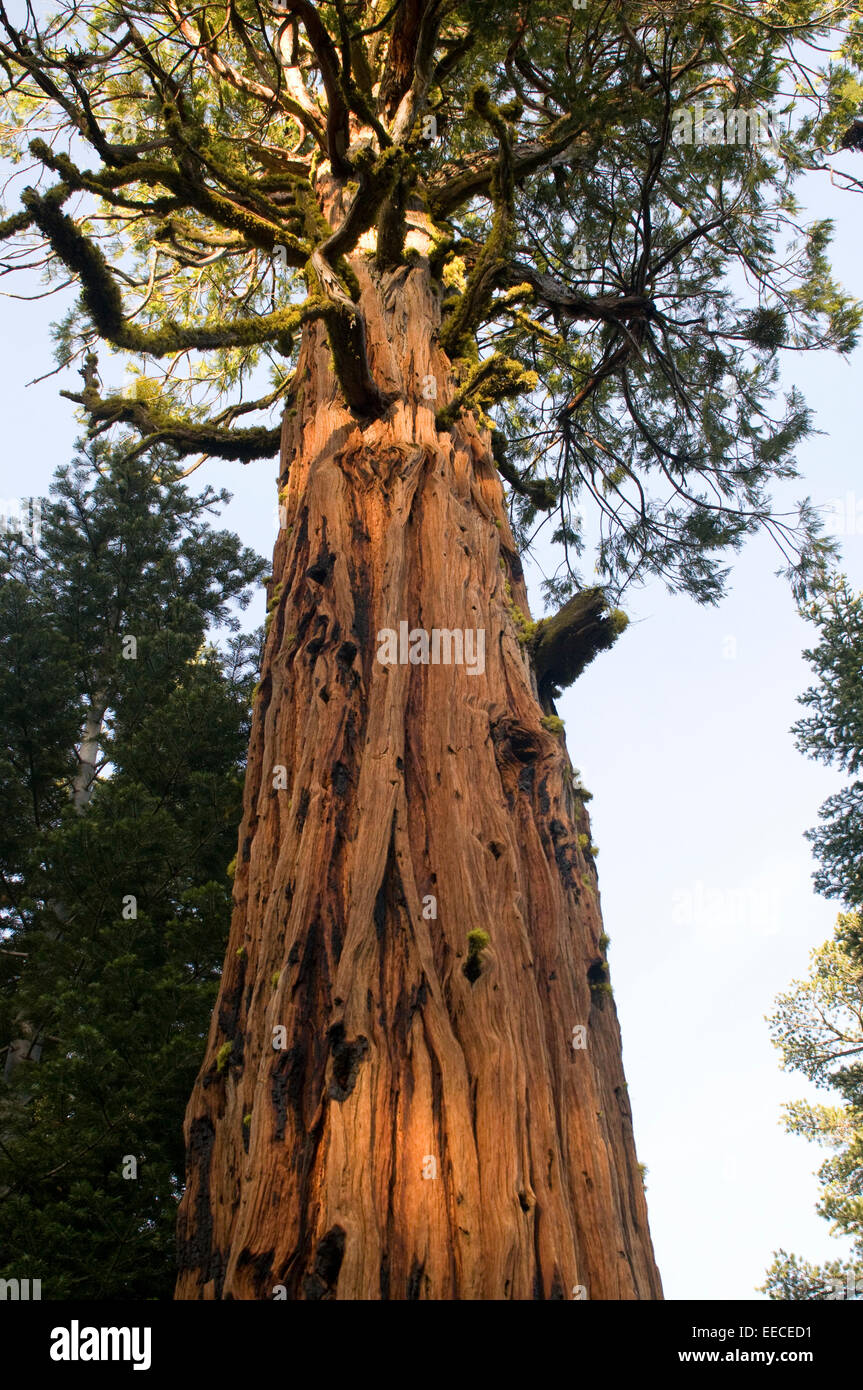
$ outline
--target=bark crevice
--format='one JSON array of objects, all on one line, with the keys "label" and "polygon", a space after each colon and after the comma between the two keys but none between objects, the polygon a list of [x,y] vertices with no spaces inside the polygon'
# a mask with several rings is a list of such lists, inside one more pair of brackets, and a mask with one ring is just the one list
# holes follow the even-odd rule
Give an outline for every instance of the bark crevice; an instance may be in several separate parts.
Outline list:
[{"label": "bark crevice", "polygon": [[[385,415],[358,423],[339,390],[321,324],[306,324],[297,373],[298,395],[282,427],[282,522],[272,564],[280,602],[267,639],[253,726],[235,886],[235,909],[220,1002],[189,1114],[190,1182],[181,1210],[186,1244],[178,1298],[270,1298],[269,1278],[284,1282],[289,1299],[553,1299],[582,1282],[592,1298],[660,1298],[631,1126],[617,1099],[624,1082],[614,1002],[587,979],[603,932],[596,894],[582,887],[587,864],[577,837],[590,832],[562,740],[543,726],[534,677],[513,620],[512,605],[530,611],[488,436],[467,412],[441,434],[435,416],[457,389],[438,339],[439,296],[425,257],[403,274],[378,276],[361,253],[352,254],[374,378],[394,399]],[[462,634],[462,661],[383,661],[381,634],[402,626]],[[227,1033],[243,1040],[243,1065],[225,1086],[206,1084]],[[490,937],[475,985],[463,973],[471,932]],[[537,648],[543,679],[561,671],[553,630]],[[467,634],[482,632],[484,660],[466,661]],[[207,1156],[192,1139],[203,1116],[214,1132]],[[573,1050],[573,1027],[589,1023],[587,1048]],[[246,1152],[242,1121],[264,1097],[260,1121],[248,1127]],[[215,1278],[210,1250],[224,1251],[224,1277]],[[248,1250],[273,1252],[270,1264],[242,1257]],[[436,399],[421,394],[428,378],[436,381]]]}]

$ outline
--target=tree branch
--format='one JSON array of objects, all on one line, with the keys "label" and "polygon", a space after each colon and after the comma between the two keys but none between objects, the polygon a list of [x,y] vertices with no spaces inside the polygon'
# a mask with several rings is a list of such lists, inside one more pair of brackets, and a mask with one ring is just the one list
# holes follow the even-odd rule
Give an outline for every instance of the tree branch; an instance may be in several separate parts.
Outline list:
[{"label": "tree branch", "polygon": [[628,624],[625,614],[619,609],[609,610],[605,592],[600,586],[580,591],[552,617],[541,621],[530,648],[540,696],[546,699],[558,697],[562,688],[572,684],[599,652],[610,648]]},{"label": "tree branch", "polygon": [[31,187],[22,193],[22,201],[33,221],[47,238],[56,254],[81,280],[83,302],[94,325],[101,337],[119,347],[132,352],[144,352],[156,357],[189,349],[201,351],[259,344],[284,334],[290,334],[303,324],[321,315],[324,306],[312,298],[299,305],[291,305],[270,314],[227,322],[211,321],[199,327],[168,323],[163,329],[148,331],[135,327],[127,321],[119,288],[99,247],[79,230],[74,221],[58,209],[56,197],[40,196]]},{"label": "tree branch", "polygon": [[97,384],[97,358],[89,353],[81,373],[85,381],[84,391],[77,393],[61,391],[62,396],[84,407],[90,419],[89,434],[93,436],[116,424],[131,424],[142,436],[141,443],[127,456],[132,458],[157,444],[167,444],[181,457],[203,451],[227,460],[247,462],[258,458],[271,457],[278,451],[281,432],[280,428],[218,429],[211,423],[201,423],[170,416],[144,402],[117,395],[101,397]]}]

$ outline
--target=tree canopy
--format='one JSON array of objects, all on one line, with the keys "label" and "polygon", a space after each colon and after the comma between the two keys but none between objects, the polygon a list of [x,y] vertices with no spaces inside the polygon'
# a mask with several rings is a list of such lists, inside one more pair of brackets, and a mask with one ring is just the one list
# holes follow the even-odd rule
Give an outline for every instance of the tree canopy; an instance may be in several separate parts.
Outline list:
[{"label": "tree canopy", "polygon": [[[360,421],[388,409],[368,363],[351,255],[367,253],[382,276],[416,261],[410,230],[419,220],[433,229],[432,269],[442,287],[441,341],[455,364],[459,390],[439,411],[441,429],[469,407],[489,426],[521,545],[549,525],[561,560],[546,586],[560,600],[580,583],[579,557],[590,534],[599,581],[618,591],[652,573],[708,602],[722,593],[726,556],[758,527],[772,534],[798,583],[804,583],[827,549],[811,506],[780,514],[771,502],[775,483],[795,476],[794,451],[810,424],[800,392],[778,393],[778,353],[853,347],[861,310],[833,281],[828,260],[829,221],[802,222],[793,187],[801,171],[823,167],[848,138],[860,100],[861,27],[857,4],[814,0],[697,4],[660,0],[510,5],[483,0],[380,0],[376,3],[234,0],[183,8],[171,0],[63,1],[42,18],[0,4],[3,151],[19,168],[7,187],[4,270],[42,267],[52,289],[78,281],[81,296],[56,329],[60,363],[79,362],[85,385],[73,394],[96,436],[122,422],[140,435],[139,449],[167,442],[183,457],[253,460],[276,452],[279,410],[291,400],[299,329],[314,318],[325,321],[341,388]],[[102,344],[126,355],[131,379],[123,390],[102,390],[96,355]],[[348,190],[348,213],[331,228],[319,196],[328,179]],[[767,112],[770,140],[752,134]]]}]

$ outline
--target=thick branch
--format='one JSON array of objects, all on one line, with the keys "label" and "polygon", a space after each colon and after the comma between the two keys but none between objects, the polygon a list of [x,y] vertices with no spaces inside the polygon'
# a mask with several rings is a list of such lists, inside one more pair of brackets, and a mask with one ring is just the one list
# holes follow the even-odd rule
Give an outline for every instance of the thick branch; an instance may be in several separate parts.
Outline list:
[{"label": "thick branch", "polygon": [[510,461],[506,452],[505,438],[501,430],[493,429],[491,433],[492,451],[496,467],[501,475],[515,493],[528,499],[539,511],[550,511],[560,501],[558,484],[552,479],[544,479],[534,480],[520,473]]},{"label": "thick branch", "polygon": [[410,88],[414,73],[414,62],[425,5],[424,0],[403,0],[397,12],[389,38],[386,67],[381,80],[379,98],[379,107],[387,119],[392,119],[401,101]]},{"label": "thick branch", "polygon": [[[425,106],[434,74],[434,55],[441,19],[441,0],[432,0],[421,7],[419,27],[407,46],[408,53],[412,49],[410,63],[410,84],[400,101],[394,118],[391,135],[394,141],[400,143],[409,138],[419,115]],[[396,56],[391,45],[391,63]]]},{"label": "thick branch", "polygon": [[362,152],[355,160],[359,181],[359,187],[341,224],[320,249],[330,263],[353,250],[362,235],[374,225],[378,212],[402,171],[406,160],[404,151],[390,146],[376,160],[369,150]]},{"label": "thick branch", "polygon": [[[512,151],[513,176],[517,181],[542,168],[553,168],[559,165],[593,161],[594,148],[580,132],[573,133],[569,122],[567,131],[556,138],[515,146]],[[458,208],[475,196],[488,194],[499,165],[499,160],[485,153],[474,168],[455,174],[444,169],[439,185],[429,190],[430,212],[435,219],[444,220]]]},{"label": "thick branch", "polygon": [[42,197],[31,188],[22,193],[22,202],[63,263],[80,278],[82,289],[82,299],[95,328],[104,339],[127,351],[148,353],[156,357],[189,349],[202,351],[259,344],[293,332],[304,323],[320,315],[324,305],[310,298],[300,305],[291,305],[267,315],[239,319],[232,322],[211,321],[198,328],[169,323],[163,329],[147,331],[126,322],[120,290],[99,247],[79,230],[74,221],[56,207],[56,198]]},{"label": "thick branch", "polygon": [[497,285],[507,271],[514,210],[514,182],[511,141],[505,120],[497,108],[493,106],[487,89],[479,86],[473,94],[472,104],[477,113],[487,121],[498,138],[499,158],[490,190],[495,209],[492,227],[469,276],[464,293],[442,326],[440,337],[441,346],[451,356],[460,355],[465,338],[475,329]]},{"label": "thick branch", "polygon": [[[113,190],[134,183],[169,189],[182,204],[195,210],[219,224],[240,232],[249,244],[271,252],[275,244],[284,245],[288,264],[301,268],[305,263],[310,250],[282,225],[283,212],[258,189],[250,188],[251,198],[262,208],[261,212],[242,206],[172,166],[154,161],[135,160],[117,169],[96,174],[79,170],[65,154],[55,154],[41,139],[31,142],[30,149],[46,166],[60,173],[65,184],[71,189],[80,189],[111,201]],[[31,188],[21,197],[36,196]],[[136,205],[147,211],[146,205]]]},{"label": "thick branch", "polygon": [[360,416],[375,417],[383,413],[389,403],[376,384],[369,365],[365,322],[361,311],[345,292],[336,274],[323,253],[322,247],[313,253],[310,263],[322,300],[326,301],[320,311],[327,325],[335,372],[350,409]]},{"label": "thick branch", "polygon": [[654,303],[649,297],[634,293],[619,295],[612,294],[592,296],[575,293],[549,275],[542,273],[525,263],[513,262],[507,269],[505,281],[513,287],[528,283],[535,289],[538,301],[571,319],[618,323],[632,319],[650,319],[654,310]]},{"label": "thick branch", "polygon": [[349,141],[349,110],[342,80],[338,52],[315,7],[309,0],[291,0],[289,12],[299,15],[320,68],[327,98],[326,130],[328,155],[333,173],[342,178],[351,174],[351,165],[347,157]]},{"label": "thick branch", "polygon": [[85,408],[90,419],[90,434],[95,435],[115,424],[130,424],[144,437],[133,452],[137,454],[157,444],[167,444],[181,456],[203,452],[229,460],[248,462],[253,459],[271,457],[278,451],[281,428],[221,429],[210,423],[198,423],[166,415],[143,402],[116,395],[102,398],[96,385],[96,359],[91,353],[82,372],[85,379],[84,391],[77,393],[64,391],[60,394]]},{"label": "thick branch", "polygon": [[517,361],[496,352],[474,367],[449,404],[436,413],[437,429],[449,429],[464,409],[473,406],[481,409],[498,401],[534,390],[538,382],[537,374],[527,369]]},{"label": "thick branch", "polygon": [[596,587],[580,591],[552,617],[541,622],[531,644],[531,654],[541,698],[555,698],[562,689],[572,684],[599,652],[610,648],[627,625],[628,620],[620,609],[609,610],[604,589]]}]

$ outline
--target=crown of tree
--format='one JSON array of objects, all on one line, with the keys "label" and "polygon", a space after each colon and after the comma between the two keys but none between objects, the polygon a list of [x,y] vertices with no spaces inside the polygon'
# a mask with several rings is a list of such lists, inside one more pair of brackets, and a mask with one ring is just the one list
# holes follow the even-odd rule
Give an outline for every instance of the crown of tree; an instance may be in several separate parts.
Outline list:
[{"label": "crown of tree", "polygon": [[[96,435],[119,422],[187,457],[214,455],[247,462],[277,451],[276,409],[291,400],[297,331],[316,318],[325,321],[341,391],[361,422],[389,408],[370,368],[352,256],[363,252],[384,276],[416,261],[412,224],[429,232],[431,271],[442,280],[441,341],[456,367],[459,390],[440,410],[441,429],[468,407],[489,427],[522,545],[547,521],[563,550],[553,596],[567,597],[576,579],[585,504],[596,516],[596,573],[616,590],[651,571],[702,599],[716,600],[726,574],[719,557],[761,526],[773,535],[799,583],[818,566],[826,548],[808,503],[795,516],[774,511],[771,484],[794,475],[793,451],[810,422],[797,390],[777,401],[777,350],[853,346],[861,311],[832,281],[826,254],[830,223],[801,224],[790,186],[800,170],[823,166],[859,108],[861,23],[855,3],[620,3],[502,5],[484,0],[383,0],[375,4],[242,0],[186,8],[170,0],[64,4],[19,28],[1,11],[6,153],[38,174],[2,227],[12,266],[46,264],[49,278],[78,279],[81,299],[57,330],[60,361],[83,360],[84,389],[74,394]],[[681,113],[696,103],[744,114],[795,112],[776,143],[681,144],[674,138]],[[101,393],[95,351],[101,341],[132,356],[134,389]],[[345,213],[329,225],[326,187],[343,189]],[[247,394],[265,360],[272,375],[266,390]],[[843,45],[825,68],[824,40]]]}]

